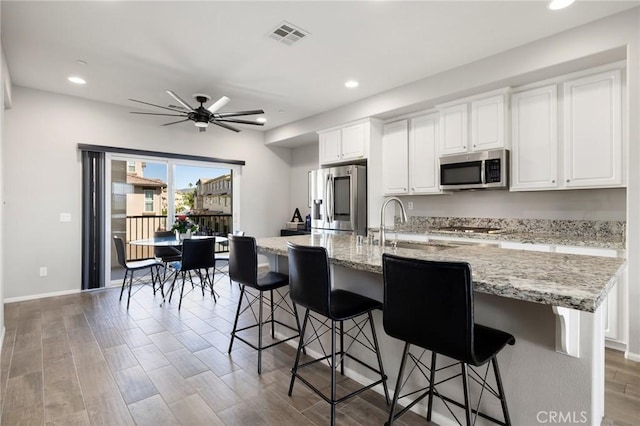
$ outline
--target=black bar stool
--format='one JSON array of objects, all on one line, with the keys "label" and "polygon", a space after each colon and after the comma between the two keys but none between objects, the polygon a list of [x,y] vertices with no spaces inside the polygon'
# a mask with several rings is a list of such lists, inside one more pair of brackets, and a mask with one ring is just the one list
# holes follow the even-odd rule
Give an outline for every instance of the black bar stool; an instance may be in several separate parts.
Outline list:
[{"label": "black bar stool", "polygon": [[[437,262],[405,258],[383,253],[384,297],[383,324],[387,334],[405,342],[395,391],[387,425],[392,425],[394,421],[422,399],[428,396],[427,421],[431,420],[433,394],[441,399],[460,424],[447,402],[465,409],[466,425],[474,424],[478,415],[501,425],[511,425],[496,355],[508,344],[513,345],[516,339],[508,333],[474,323],[474,304],[471,266],[465,262]],[[409,394],[414,395],[424,392],[399,412],[395,413],[398,400],[408,395],[399,395],[408,378],[403,376],[409,357],[414,364],[409,374],[417,369],[426,377],[424,370],[429,370],[428,386]],[[503,412],[504,422],[479,411],[480,403],[485,390],[500,400]],[[436,386],[459,376],[462,377],[464,404],[439,393]],[[472,407],[469,398],[469,378],[480,384],[482,388],[476,408]],[[457,365],[461,365],[461,372],[436,382],[435,373]],[[445,367],[436,368],[436,357],[438,353],[458,361]],[[497,390],[485,382],[490,364],[493,368]],[[425,349],[432,352],[430,368],[421,362]],[[418,358],[409,352],[411,344],[424,350]],[[473,368],[487,364],[484,373],[479,373]],[[472,413],[476,414],[472,422]]]},{"label": "black bar stool", "polygon": [[[258,374],[261,374],[262,351],[274,346],[299,337],[300,327],[295,303],[289,304],[285,298],[290,292],[280,293],[279,289],[288,286],[290,280],[287,275],[271,271],[264,274],[258,274],[256,242],[254,238],[249,236],[229,235],[229,275],[231,280],[239,283],[241,289],[228,352],[231,353],[235,337],[258,351]],[[294,335],[267,345],[263,345],[263,326],[271,323],[271,337],[275,340],[275,327],[276,323],[297,333]],[[250,309],[255,314],[252,306],[258,302],[258,310],[257,323],[238,329],[238,320],[241,314]],[[274,312],[277,307],[294,316],[297,328],[292,327],[274,318]],[[243,337],[239,333],[256,327],[258,328],[258,342],[257,346]],[[269,292],[270,314],[267,319],[263,319],[264,292]],[[246,290],[246,286],[258,290],[259,295],[255,296]],[[247,300],[247,306],[242,310],[243,299]],[[278,298],[274,300],[274,290]]]},{"label": "black bar stool", "polygon": [[[213,268],[215,264],[214,254],[215,248],[215,238],[208,238],[206,239],[185,239],[182,244],[181,261],[172,263],[175,273],[170,288],[169,303],[171,301],[175,286],[177,282],[180,286],[180,299],[178,309],[180,311],[184,293],[184,286],[187,275],[193,290],[194,286],[191,271],[195,272],[200,279],[198,284],[201,288],[204,297],[205,287],[209,287],[212,297],[217,301],[212,279],[209,273],[209,269]],[[181,275],[181,284],[177,280],[179,275]],[[190,289],[187,294],[191,291]]]},{"label": "black bar stool", "polygon": [[[373,309],[382,309],[381,303],[367,297],[344,290],[332,289],[328,257],[325,248],[295,245],[289,241],[288,246],[289,272],[291,299],[297,304],[306,308],[300,339],[288,394],[292,395],[295,378],[299,379],[331,405],[331,425],[335,425],[335,412],[337,404],[364,391],[382,383],[387,403],[389,403],[389,395],[372,314]],[[344,362],[346,356],[381,376],[379,380],[358,389],[338,399],[336,395],[336,370],[340,364],[340,373],[344,376]],[[329,398],[300,374],[299,369],[328,359],[331,370],[331,394]],[[328,355],[322,345],[323,357],[300,364],[300,355],[306,346],[318,339],[330,329],[331,331],[331,351]],[[374,352],[377,356],[378,368],[373,367],[349,354],[348,351],[355,342]],[[305,332],[310,319],[320,324],[317,327],[311,324],[315,335],[310,339],[305,341]],[[351,319],[355,323],[351,329],[345,329],[343,322]],[[371,340],[363,333],[368,321],[371,331]],[[327,320],[315,317],[310,312],[318,313],[330,320],[331,326],[327,325]],[[336,332],[338,328],[340,339],[340,350],[336,350]],[[353,339],[345,351],[344,335]],[[358,322],[356,317],[367,316]],[[356,331],[355,335],[350,335],[350,331]],[[335,326],[339,321],[339,327]]]}]

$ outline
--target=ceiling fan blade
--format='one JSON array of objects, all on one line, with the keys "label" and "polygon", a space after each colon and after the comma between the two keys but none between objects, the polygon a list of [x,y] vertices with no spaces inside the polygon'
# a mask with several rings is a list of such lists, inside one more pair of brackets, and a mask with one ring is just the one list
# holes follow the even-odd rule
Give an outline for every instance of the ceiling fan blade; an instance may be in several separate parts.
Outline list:
[{"label": "ceiling fan blade", "polygon": [[221,118],[238,116],[247,115],[264,114],[264,110],[253,110],[249,111],[242,111],[232,112],[220,113],[216,113],[213,115],[217,118]]},{"label": "ceiling fan blade", "polygon": [[226,96],[223,96],[215,102],[206,109],[211,113],[214,113],[227,104],[230,100],[230,98]]},{"label": "ceiling fan blade", "polygon": [[162,126],[167,126],[180,123],[191,120],[188,118],[186,119],[177,121],[168,123],[162,124]]},{"label": "ceiling fan blade", "polygon": [[129,112],[133,114],[148,115],[169,116],[182,117],[187,117],[187,115],[185,114],[174,114],[156,113],[138,112]]},{"label": "ceiling fan blade", "polygon": [[204,127],[199,127],[199,132],[206,132],[206,129],[208,128]]},{"label": "ceiling fan blade", "polygon": [[146,102],[133,99],[130,98],[129,100],[135,102],[139,103],[156,107],[172,111],[177,112],[185,112],[180,110],[162,106]]},{"label": "ceiling fan blade", "polygon": [[216,121],[234,123],[242,124],[257,125],[262,126],[265,124],[259,122],[253,121],[234,119],[215,119]]},{"label": "ceiling fan blade", "polygon": [[183,100],[176,94],[172,91],[170,90],[165,91],[179,103],[184,107],[191,111],[194,111],[194,109]]},{"label": "ceiling fan blade", "polygon": [[210,123],[214,124],[232,131],[236,132],[240,132],[240,130],[233,127],[224,123],[219,122],[214,120],[210,120]]}]

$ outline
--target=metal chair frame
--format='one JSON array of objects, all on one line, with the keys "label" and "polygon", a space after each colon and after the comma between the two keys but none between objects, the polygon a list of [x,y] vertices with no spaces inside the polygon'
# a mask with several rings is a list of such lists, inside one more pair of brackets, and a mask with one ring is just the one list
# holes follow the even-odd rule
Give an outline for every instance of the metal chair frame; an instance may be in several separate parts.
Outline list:
[{"label": "metal chair frame", "polygon": [[[113,240],[116,247],[116,252],[117,260],[121,267],[125,268],[125,273],[122,284],[119,300],[121,301],[127,282],[127,278],[129,278],[128,287],[127,309],[129,309],[132,292],[132,288],[134,284],[149,284],[144,279],[147,274],[137,277],[134,282],[134,272],[149,268],[149,271],[154,297],[156,293],[156,280],[164,299],[163,285],[160,276],[159,268],[164,265],[154,259],[149,259],[127,262],[125,257],[124,242],[120,237],[114,235]],[[132,294],[135,295],[143,287],[140,287]],[[156,270],[156,274],[154,277],[154,267]]]}]

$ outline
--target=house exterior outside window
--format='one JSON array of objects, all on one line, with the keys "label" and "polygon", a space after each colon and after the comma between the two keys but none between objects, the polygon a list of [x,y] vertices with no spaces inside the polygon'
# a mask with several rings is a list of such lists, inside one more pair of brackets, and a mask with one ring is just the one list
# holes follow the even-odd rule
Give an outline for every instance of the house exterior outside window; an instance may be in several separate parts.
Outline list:
[{"label": "house exterior outside window", "polygon": [[150,212],[154,212],[154,198],[155,190],[149,190],[145,189],[144,192],[144,210],[146,213]]}]

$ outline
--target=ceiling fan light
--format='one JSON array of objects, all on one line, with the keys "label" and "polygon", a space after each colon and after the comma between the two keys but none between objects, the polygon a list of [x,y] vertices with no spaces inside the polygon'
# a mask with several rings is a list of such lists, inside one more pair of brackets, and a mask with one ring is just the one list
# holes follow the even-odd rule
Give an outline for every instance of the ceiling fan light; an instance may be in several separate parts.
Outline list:
[{"label": "ceiling fan light", "polygon": [[205,121],[195,121],[195,126],[198,127],[203,128],[207,128],[209,123]]}]

